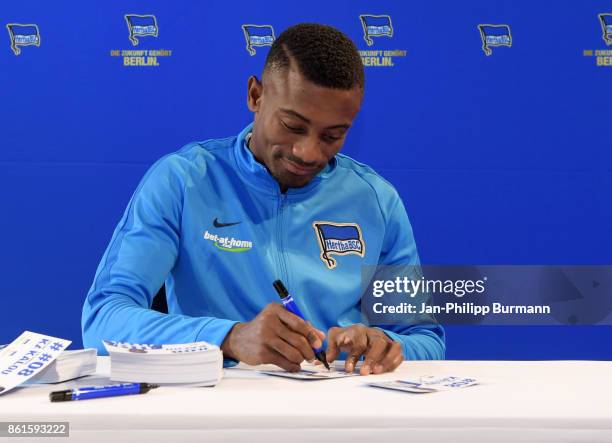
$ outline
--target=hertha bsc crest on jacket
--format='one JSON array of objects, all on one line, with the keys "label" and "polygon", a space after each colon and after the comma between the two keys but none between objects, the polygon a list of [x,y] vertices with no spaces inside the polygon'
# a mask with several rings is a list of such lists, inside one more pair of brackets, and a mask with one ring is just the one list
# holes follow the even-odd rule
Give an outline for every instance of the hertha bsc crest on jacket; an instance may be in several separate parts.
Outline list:
[{"label": "hertha bsc crest on jacket", "polygon": [[334,269],[337,265],[337,260],[331,257],[332,255],[349,254],[355,254],[363,257],[365,254],[365,245],[359,225],[355,223],[338,223],[321,221],[317,221],[313,223],[321,251],[320,257],[329,269]]}]

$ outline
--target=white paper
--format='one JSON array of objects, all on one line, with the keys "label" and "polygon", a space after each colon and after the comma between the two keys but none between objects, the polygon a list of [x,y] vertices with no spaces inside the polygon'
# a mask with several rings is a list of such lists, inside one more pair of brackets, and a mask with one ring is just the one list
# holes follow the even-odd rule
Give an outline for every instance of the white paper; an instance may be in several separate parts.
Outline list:
[{"label": "white paper", "polygon": [[459,389],[475,385],[479,383],[476,379],[472,378],[452,376],[424,376],[417,379],[409,379],[369,383],[368,386],[413,393],[429,393],[441,391],[445,391]]},{"label": "white paper", "polygon": [[424,388],[420,388],[418,384],[415,384],[398,380],[393,381],[389,381],[368,383],[368,386],[387,389],[392,390],[415,393],[426,393],[437,392],[433,389]]},{"label": "white paper", "polygon": [[279,370],[275,370],[271,371],[258,371],[263,374],[302,380],[323,380],[356,376],[359,374],[353,373],[347,373],[343,371],[338,371],[334,370],[330,371],[324,370],[319,371],[313,370],[301,370],[296,373]]},{"label": "white paper", "polygon": [[0,395],[5,393],[16,387],[38,374],[47,367],[70,345],[71,341],[41,334],[25,331],[16,339],[11,343],[0,350]]}]

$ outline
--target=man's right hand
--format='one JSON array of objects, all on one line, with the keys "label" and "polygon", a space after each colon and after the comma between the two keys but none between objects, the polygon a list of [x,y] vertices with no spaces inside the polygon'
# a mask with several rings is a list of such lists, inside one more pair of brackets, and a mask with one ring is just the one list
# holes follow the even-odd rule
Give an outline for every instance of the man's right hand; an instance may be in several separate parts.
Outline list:
[{"label": "man's right hand", "polygon": [[250,322],[236,324],[227,335],[221,346],[224,356],[252,365],[272,363],[290,372],[296,372],[300,370],[300,363],[305,360],[312,362],[316,359],[312,348],[320,348],[325,337],[325,333],[315,328],[310,324],[287,310],[279,303],[270,303]]}]

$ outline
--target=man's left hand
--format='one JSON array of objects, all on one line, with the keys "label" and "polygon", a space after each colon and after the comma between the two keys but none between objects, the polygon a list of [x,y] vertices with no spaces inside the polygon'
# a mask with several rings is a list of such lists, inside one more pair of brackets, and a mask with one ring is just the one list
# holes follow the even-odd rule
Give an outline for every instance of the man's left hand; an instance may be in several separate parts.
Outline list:
[{"label": "man's left hand", "polygon": [[333,362],[341,352],[347,352],[345,367],[345,372],[352,372],[361,356],[365,358],[360,370],[360,375],[379,374],[393,371],[404,359],[401,345],[387,336],[384,332],[379,329],[366,327],[362,325],[354,325],[347,327],[331,327],[328,334],[328,346],[326,352],[328,363]]}]

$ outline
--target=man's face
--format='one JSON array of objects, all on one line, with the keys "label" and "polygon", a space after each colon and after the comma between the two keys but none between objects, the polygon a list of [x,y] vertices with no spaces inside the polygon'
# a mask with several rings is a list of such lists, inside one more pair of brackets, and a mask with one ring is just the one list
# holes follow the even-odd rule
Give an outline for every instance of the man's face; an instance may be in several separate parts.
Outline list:
[{"label": "man's face", "polygon": [[249,147],[257,160],[264,164],[279,184],[283,193],[288,187],[297,188],[304,186],[325,167],[328,163],[340,150],[353,120],[359,111],[364,92],[358,87],[348,90],[331,89],[316,85],[304,78],[293,66],[280,70],[270,70],[266,72],[261,83],[254,77],[249,78],[248,103],[249,109],[255,113],[254,125]]}]

